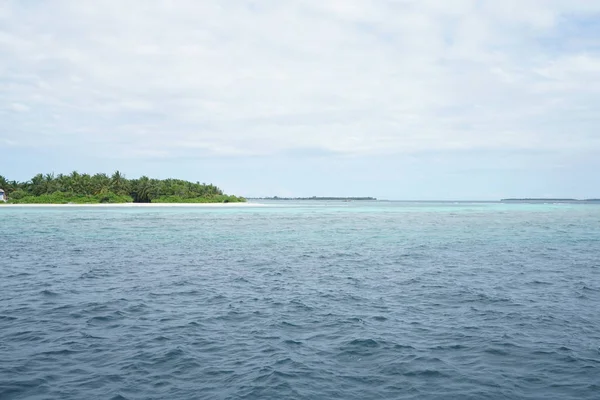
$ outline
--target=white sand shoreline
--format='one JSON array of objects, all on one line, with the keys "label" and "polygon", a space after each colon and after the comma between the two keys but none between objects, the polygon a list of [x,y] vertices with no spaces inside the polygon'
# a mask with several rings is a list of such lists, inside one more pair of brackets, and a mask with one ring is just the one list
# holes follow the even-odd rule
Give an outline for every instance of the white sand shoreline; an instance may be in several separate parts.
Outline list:
[{"label": "white sand shoreline", "polygon": [[181,207],[215,208],[227,208],[250,207],[259,207],[266,206],[266,204],[248,202],[243,203],[114,203],[74,204],[0,204],[0,208],[41,207],[57,207],[66,208],[81,207],[104,208],[122,207],[127,208],[158,208]]}]

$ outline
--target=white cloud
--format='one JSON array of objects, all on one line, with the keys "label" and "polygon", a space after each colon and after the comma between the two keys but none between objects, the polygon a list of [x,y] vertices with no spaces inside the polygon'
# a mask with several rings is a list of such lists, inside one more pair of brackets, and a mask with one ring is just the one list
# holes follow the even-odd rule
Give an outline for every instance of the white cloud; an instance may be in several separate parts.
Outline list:
[{"label": "white cloud", "polygon": [[[0,144],[24,140],[32,146],[67,146],[119,156],[164,157],[181,154],[256,155],[310,149],[347,154],[382,154],[442,150],[513,149],[600,150],[596,132],[600,102],[600,56],[595,32],[562,28],[567,21],[600,16],[600,3],[583,0],[495,0],[303,1],[297,0],[252,2],[230,1],[74,1],[39,2],[35,6],[15,0],[0,4],[0,115],[5,122],[0,128]],[[596,46],[570,48],[570,41],[584,37]]]},{"label": "white cloud", "polygon": [[29,111],[29,107],[23,104],[17,103],[13,103],[9,105],[10,110],[21,113],[21,112],[25,112]]}]

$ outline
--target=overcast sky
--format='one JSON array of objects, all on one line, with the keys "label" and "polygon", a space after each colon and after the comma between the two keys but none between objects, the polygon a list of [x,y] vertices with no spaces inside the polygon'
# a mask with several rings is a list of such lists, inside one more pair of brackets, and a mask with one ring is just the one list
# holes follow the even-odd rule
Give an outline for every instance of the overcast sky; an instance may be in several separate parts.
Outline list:
[{"label": "overcast sky", "polygon": [[493,199],[512,196],[600,197],[600,0],[270,0],[84,1],[0,0],[0,173],[10,179],[26,180],[38,172],[111,172],[118,168],[130,178],[146,175],[212,182],[227,192],[249,196],[368,195],[391,199]]}]

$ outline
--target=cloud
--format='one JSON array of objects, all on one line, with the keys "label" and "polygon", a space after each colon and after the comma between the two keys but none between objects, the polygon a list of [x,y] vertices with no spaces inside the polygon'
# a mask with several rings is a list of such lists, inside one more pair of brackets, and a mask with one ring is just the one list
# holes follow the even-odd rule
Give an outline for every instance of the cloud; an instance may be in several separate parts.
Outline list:
[{"label": "cloud", "polygon": [[23,104],[17,103],[12,103],[11,105],[10,103],[9,109],[16,112],[27,112],[29,109],[29,107]]},{"label": "cloud", "polygon": [[583,0],[496,0],[302,1],[117,1],[87,2],[75,1],[35,2],[11,0],[0,3],[0,147],[9,143],[90,152],[113,157],[165,158],[179,155],[246,156],[278,154],[331,154],[354,155],[403,154],[430,151],[500,150],[599,151],[600,143],[597,130],[600,101],[600,3]]}]

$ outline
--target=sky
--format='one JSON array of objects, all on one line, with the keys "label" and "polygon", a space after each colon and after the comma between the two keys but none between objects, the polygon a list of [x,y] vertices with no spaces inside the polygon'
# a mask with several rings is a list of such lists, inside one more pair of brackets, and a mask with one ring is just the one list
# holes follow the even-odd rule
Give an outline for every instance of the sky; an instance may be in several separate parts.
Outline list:
[{"label": "sky", "polygon": [[144,175],[214,183],[229,193],[248,196],[373,196],[384,199],[492,200],[507,197],[600,197],[600,0],[266,0],[262,1],[212,0],[100,0],[0,0],[0,175],[23,182],[37,173],[102,172],[122,171],[129,179]]}]

